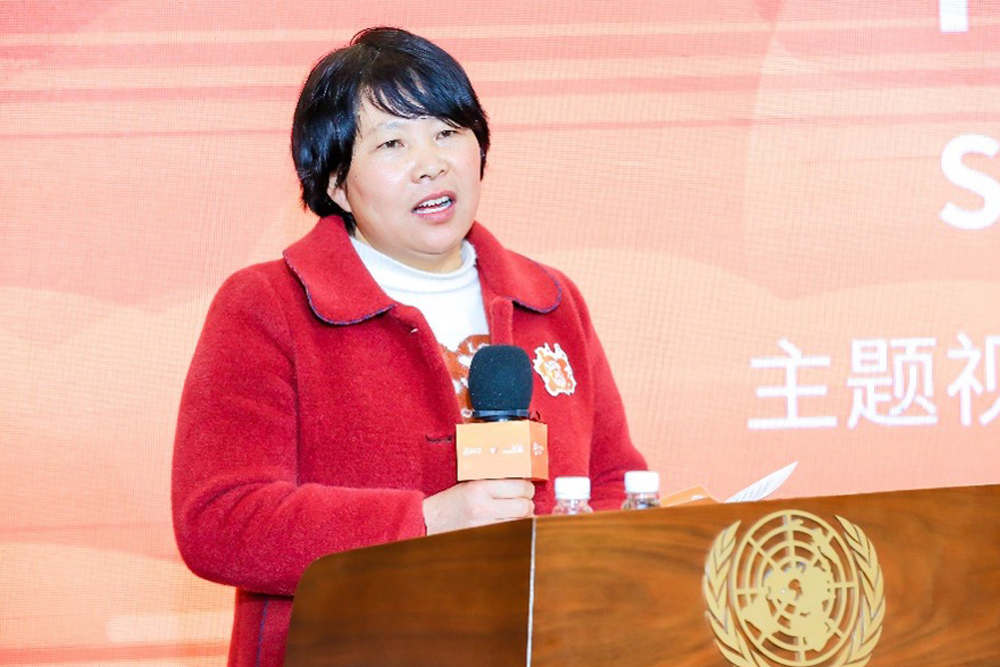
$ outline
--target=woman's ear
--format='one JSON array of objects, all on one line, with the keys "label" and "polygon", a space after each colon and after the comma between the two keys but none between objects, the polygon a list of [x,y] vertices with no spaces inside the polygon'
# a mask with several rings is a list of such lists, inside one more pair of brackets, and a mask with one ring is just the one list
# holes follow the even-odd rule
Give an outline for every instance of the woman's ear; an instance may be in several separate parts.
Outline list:
[{"label": "woman's ear", "polygon": [[343,210],[349,213],[352,213],[346,191],[346,179],[343,184],[337,185],[335,179],[331,178],[327,192],[331,199]]}]

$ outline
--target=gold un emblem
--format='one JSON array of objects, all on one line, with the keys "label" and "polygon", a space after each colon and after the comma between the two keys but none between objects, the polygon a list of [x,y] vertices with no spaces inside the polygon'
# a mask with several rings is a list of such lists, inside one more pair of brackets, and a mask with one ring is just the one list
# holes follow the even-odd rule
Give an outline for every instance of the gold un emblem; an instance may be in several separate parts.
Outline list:
[{"label": "gold un emblem", "polygon": [[735,667],[861,667],[867,663],[880,636],[885,607],[882,573],[873,545],[859,527],[838,516],[843,536],[822,519],[804,511],[788,510],[773,513],[759,520],[737,543],[739,520],[727,528],[714,540],[705,570],[703,586],[708,608],[706,615],[715,633],[716,644],[726,659]]}]

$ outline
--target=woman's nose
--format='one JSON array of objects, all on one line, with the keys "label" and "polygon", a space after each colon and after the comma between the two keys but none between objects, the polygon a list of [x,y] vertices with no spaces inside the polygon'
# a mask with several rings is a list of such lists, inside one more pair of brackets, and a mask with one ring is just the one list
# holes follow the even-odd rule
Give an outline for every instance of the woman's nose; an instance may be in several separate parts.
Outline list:
[{"label": "woman's nose", "polygon": [[447,170],[447,162],[441,153],[441,149],[437,146],[433,144],[419,147],[414,164],[413,177],[415,181],[437,178]]}]

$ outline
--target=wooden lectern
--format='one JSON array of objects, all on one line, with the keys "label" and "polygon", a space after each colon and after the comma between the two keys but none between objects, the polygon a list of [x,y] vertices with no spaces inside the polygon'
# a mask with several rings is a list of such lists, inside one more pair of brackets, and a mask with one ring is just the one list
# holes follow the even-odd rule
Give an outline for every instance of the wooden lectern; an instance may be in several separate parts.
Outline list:
[{"label": "wooden lectern", "polygon": [[320,558],[307,570],[296,592],[285,667],[702,667],[804,665],[812,667],[1000,667],[1000,485],[735,504],[717,504],[565,517],[542,517],[362,549]]}]

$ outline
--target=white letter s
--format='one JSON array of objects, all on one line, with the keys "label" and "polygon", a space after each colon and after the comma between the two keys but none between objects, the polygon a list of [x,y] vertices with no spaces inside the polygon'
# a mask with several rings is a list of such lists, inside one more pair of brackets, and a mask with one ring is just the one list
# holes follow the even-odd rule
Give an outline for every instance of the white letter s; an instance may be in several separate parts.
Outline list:
[{"label": "white letter s", "polygon": [[966,154],[972,153],[984,155],[991,158],[995,157],[1000,149],[1000,143],[990,137],[976,134],[964,134],[953,139],[945,147],[941,155],[941,167],[947,179],[955,185],[971,191],[984,199],[984,206],[976,211],[967,211],[950,202],[945,205],[939,215],[944,222],[959,229],[968,230],[979,230],[990,226],[1000,220],[1000,183],[987,175],[969,168],[963,164],[962,159]]}]

